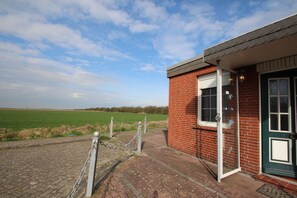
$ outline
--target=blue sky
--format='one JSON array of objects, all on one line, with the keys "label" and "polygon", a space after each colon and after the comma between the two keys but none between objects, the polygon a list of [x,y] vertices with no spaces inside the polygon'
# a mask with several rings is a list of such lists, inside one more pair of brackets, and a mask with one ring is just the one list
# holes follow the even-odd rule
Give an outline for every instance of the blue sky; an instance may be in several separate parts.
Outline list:
[{"label": "blue sky", "polygon": [[220,0],[206,1],[198,0],[176,1],[172,0],[152,1],[128,0],[61,0],[57,1],[49,0],[0,0],[0,107],[33,108],[83,108],[92,107],[168,105],[168,80],[166,76],[166,68],[181,61],[203,53],[204,49],[223,41],[289,16],[297,12],[297,0],[250,0],[242,1]]}]

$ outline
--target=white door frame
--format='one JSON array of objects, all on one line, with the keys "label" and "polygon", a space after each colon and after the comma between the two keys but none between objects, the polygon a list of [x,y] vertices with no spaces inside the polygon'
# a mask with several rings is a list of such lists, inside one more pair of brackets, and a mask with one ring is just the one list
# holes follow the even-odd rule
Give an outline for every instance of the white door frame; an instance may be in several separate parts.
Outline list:
[{"label": "white door frame", "polygon": [[217,68],[217,114],[216,118],[217,122],[217,166],[218,170],[217,175],[217,181],[220,182],[224,178],[240,171],[241,171],[240,162],[240,142],[239,129],[240,131],[239,122],[239,104],[238,83],[238,77],[236,77],[236,81],[237,109],[237,152],[238,164],[238,168],[235,169],[224,174],[223,171],[223,136],[222,109],[222,69],[218,61]]}]

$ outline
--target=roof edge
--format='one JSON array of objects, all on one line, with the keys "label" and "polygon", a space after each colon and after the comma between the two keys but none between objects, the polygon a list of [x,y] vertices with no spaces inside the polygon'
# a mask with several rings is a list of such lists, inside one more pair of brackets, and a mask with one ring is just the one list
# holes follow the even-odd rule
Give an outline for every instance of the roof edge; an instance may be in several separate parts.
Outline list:
[{"label": "roof edge", "polygon": [[204,60],[203,59],[203,54],[199,54],[201,55],[198,55],[194,57],[183,61],[173,65],[167,68],[167,71],[175,68],[186,64],[200,59]]},{"label": "roof edge", "polygon": [[203,60],[203,56],[200,55],[182,62],[176,64],[172,66],[167,69],[167,77],[169,78],[180,75],[188,73],[196,70],[199,69],[209,66],[209,64],[204,62]]},{"label": "roof edge", "polygon": [[242,33],[238,35],[228,39],[224,41],[213,45],[205,49],[204,52],[205,54],[205,51],[218,46],[226,43],[238,38],[246,35],[259,30],[267,27],[282,21],[295,16],[296,14],[297,16],[297,13],[295,13],[290,15],[274,21],[268,24],[263,25],[255,29],[248,31]]}]

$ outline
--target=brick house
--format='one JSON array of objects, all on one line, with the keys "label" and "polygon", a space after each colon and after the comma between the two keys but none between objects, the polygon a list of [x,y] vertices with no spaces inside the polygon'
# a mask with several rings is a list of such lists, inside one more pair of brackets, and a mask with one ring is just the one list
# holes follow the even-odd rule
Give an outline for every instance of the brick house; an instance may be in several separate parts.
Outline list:
[{"label": "brick house", "polygon": [[264,173],[272,175],[283,176],[297,179],[297,142],[296,138],[297,128],[296,124],[297,102],[297,15],[294,15],[204,50],[204,54],[169,67],[166,72],[169,79],[169,103],[168,142],[169,146],[195,156],[217,164],[218,170],[218,182],[223,178],[240,171],[253,175]]}]

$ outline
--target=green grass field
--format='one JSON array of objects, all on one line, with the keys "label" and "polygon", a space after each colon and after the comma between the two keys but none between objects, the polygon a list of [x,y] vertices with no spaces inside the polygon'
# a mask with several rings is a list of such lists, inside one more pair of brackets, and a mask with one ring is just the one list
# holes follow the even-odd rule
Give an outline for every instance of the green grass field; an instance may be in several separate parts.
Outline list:
[{"label": "green grass field", "polygon": [[146,115],[148,121],[161,121],[167,119],[167,115],[157,114],[144,114],[128,113],[106,112],[82,111],[51,110],[0,110],[0,128],[15,132],[20,131],[24,129],[37,128],[49,128],[58,127],[63,125],[74,126],[82,126],[88,124],[94,125],[96,124],[105,125],[109,123],[112,116],[116,123],[124,123],[129,124],[142,121]]}]

